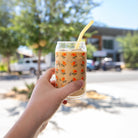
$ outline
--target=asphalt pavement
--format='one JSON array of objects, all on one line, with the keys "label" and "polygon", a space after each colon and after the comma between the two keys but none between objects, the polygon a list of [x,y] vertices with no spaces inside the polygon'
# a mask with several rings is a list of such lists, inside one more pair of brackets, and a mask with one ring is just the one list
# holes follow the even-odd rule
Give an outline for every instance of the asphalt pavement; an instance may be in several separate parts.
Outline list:
[{"label": "asphalt pavement", "polygon": [[[87,83],[97,83],[106,82],[123,81],[129,81],[138,80],[138,71],[131,71],[125,70],[121,72],[111,71],[97,71],[87,72]],[[24,88],[25,88],[25,83],[32,83],[32,82],[36,83],[37,79],[36,81],[36,76],[31,76],[33,75],[24,74],[26,75],[19,75],[21,76],[13,75],[4,75],[0,76],[0,93],[5,93],[10,91],[13,87],[17,87],[21,89]]]},{"label": "asphalt pavement", "polygon": [[[109,98],[101,100],[96,100],[84,97],[81,101],[77,106],[69,107],[62,105],[56,113],[51,119],[48,125],[46,130],[40,134],[39,138],[45,138],[45,137],[49,138],[53,137],[60,138],[69,138],[74,137],[85,138],[83,137],[92,138],[138,138],[137,127],[138,129],[138,76],[138,71],[125,71],[123,72],[103,72],[88,72],[87,75],[88,82],[87,85],[87,91],[93,90],[100,94],[104,95]],[[15,122],[23,112],[25,108],[27,103],[11,99],[0,99],[0,136],[3,137],[4,135]],[[10,85],[12,81],[2,80],[0,82],[0,88],[4,84],[3,90],[7,88],[6,86]],[[21,79],[19,80],[13,80],[13,84],[20,85],[25,81]],[[35,78],[30,78],[25,80],[29,82],[36,80]]]},{"label": "asphalt pavement", "polygon": [[87,72],[87,83],[91,83],[104,82],[119,81],[125,81],[138,80],[138,70],[136,71],[125,70],[120,72],[114,71],[99,71]]}]

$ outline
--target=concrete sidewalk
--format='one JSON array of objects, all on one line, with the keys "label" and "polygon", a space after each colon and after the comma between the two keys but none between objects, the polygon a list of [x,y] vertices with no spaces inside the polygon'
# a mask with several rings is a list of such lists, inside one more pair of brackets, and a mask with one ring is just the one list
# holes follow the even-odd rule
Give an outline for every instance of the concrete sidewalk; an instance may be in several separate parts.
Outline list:
[{"label": "concrete sidewalk", "polygon": [[[44,137],[50,138],[54,137],[59,138],[73,138],[77,137],[82,138],[86,137],[91,138],[103,138],[101,137],[110,138],[138,138],[137,127],[138,129],[138,81],[122,81],[120,82],[94,83],[87,84],[87,90],[95,90],[99,93],[103,94],[109,97],[105,100],[95,100],[86,98],[81,101],[86,104],[81,104],[75,107],[67,107],[62,105],[50,121],[47,128],[44,132],[40,134],[39,138],[46,138]],[[19,117],[23,111],[27,103],[15,100],[9,99],[0,99],[0,136],[3,137],[4,135]]]}]

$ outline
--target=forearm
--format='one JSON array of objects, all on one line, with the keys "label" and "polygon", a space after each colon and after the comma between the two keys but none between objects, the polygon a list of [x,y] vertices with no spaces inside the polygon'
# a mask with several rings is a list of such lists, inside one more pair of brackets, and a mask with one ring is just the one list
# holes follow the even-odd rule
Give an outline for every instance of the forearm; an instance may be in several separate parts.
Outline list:
[{"label": "forearm", "polygon": [[41,119],[40,120],[36,114],[35,110],[31,109],[26,109],[26,110],[22,115],[20,118],[12,128],[7,134],[5,137],[6,138],[18,138],[16,137],[25,138],[33,138],[36,133],[38,129],[41,125],[42,124]]}]

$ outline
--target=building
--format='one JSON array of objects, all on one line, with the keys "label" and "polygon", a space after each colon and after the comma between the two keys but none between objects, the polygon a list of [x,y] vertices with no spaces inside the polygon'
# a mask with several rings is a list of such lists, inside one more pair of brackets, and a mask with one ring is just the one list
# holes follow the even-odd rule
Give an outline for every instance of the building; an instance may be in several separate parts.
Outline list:
[{"label": "building", "polygon": [[98,52],[95,52],[94,55],[96,57],[100,57],[101,54],[101,57],[109,57],[113,59],[113,61],[123,61],[123,50],[119,45],[119,44],[116,39],[118,38],[116,37],[121,37],[125,36],[128,32],[129,33],[133,34],[135,31],[135,30],[122,29],[116,28],[98,27],[91,27],[89,30],[89,32],[93,32],[96,31],[96,33],[89,38],[87,38],[87,43],[91,43],[92,44],[97,48]]}]

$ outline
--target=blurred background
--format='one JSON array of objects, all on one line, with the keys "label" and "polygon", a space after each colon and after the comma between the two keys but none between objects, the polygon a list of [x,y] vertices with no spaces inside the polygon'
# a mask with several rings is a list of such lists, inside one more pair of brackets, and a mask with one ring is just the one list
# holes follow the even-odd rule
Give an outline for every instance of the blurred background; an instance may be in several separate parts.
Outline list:
[{"label": "blurred background", "polygon": [[79,136],[80,138],[87,137],[94,137],[99,138],[103,137],[112,138],[116,137],[121,138],[123,137],[128,138],[132,137],[137,138],[138,136],[137,132],[138,122],[137,116],[138,112],[138,58],[138,0],[118,0],[114,1],[108,0],[25,0],[27,1],[12,0],[8,1],[0,0],[0,113],[0,136],[3,136],[16,121],[24,110],[37,80],[42,73],[49,68],[54,67],[55,59],[55,49],[57,41],[76,41],[81,31],[88,22],[94,19],[94,24],[84,35],[83,39],[86,43],[87,51],[87,95],[81,100],[75,100],[70,102],[66,106],[62,105],[58,111],[49,123],[47,130],[40,134],[40,138],[47,136],[48,137],[74,137]]}]

